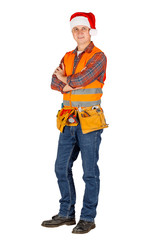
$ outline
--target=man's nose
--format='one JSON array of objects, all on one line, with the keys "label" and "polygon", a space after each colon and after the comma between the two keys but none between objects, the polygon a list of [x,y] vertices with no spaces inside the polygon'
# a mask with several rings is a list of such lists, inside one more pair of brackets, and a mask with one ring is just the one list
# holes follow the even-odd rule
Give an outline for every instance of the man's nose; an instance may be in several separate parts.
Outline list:
[{"label": "man's nose", "polygon": [[78,30],[78,34],[83,34],[83,30]]}]

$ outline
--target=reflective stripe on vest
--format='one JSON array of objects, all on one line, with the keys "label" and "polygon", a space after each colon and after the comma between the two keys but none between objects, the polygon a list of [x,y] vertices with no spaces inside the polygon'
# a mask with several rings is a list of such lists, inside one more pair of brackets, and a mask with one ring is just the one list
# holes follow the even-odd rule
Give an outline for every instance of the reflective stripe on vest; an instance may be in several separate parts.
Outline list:
[{"label": "reflective stripe on vest", "polygon": [[[95,80],[95,81],[85,87],[81,88],[82,89],[73,90],[67,93],[63,93],[63,104],[64,106],[83,107],[87,107],[97,105],[101,103],[101,98],[103,93],[102,90],[103,84],[101,83],[97,80]],[[75,74],[82,71],[85,67],[88,61],[93,57],[95,53],[101,52],[102,51],[94,46],[94,47],[91,52],[92,53],[83,53],[83,54],[76,68],[75,73]],[[68,52],[64,57],[64,62],[66,73],[67,76],[72,75],[75,55],[72,50],[72,52]]]},{"label": "reflective stripe on vest", "polygon": [[[86,102],[81,101],[75,102],[77,101],[72,102],[72,107],[88,107],[96,105],[100,105],[101,104],[101,100],[97,100],[99,101],[92,101],[88,102],[90,101],[84,101]],[[64,106],[70,106],[70,101],[64,100],[63,101]]]},{"label": "reflective stripe on vest", "polygon": [[80,89],[74,90],[72,91],[72,95],[76,95],[87,94],[94,94],[101,93],[102,94],[103,93],[101,88],[91,88],[87,89]]}]

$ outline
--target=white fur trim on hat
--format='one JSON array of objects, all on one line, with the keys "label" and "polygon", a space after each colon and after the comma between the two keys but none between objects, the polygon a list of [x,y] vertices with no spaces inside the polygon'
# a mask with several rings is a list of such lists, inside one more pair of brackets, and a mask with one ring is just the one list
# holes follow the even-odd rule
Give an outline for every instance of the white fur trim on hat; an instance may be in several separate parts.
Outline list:
[{"label": "white fur trim on hat", "polygon": [[89,20],[88,22],[88,18],[82,16],[78,16],[74,18],[70,21],[71,31],[73,27],[74,28],[76,26],[81,25],[86,26],[90,28],[91,28],[90,25]]},{"label": "white fur trim on hat", "polygon": [[89,31],[91,36],[96,36],[97,34],[97,30],[95,29],[90,29],[90,31]]}]

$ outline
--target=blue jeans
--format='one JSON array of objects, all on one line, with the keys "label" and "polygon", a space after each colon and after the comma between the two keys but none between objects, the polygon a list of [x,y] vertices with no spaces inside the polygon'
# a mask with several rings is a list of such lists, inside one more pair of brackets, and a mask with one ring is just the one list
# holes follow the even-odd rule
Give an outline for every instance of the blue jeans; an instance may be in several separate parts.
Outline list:
[{"label": "blue jeans", "polygon": [[60,133],[58,148],[57,157],[55,164],[55,170],[61,195],[59,215],[63,217],[71,218],[75,218],[75,211],[76,193],[72,174],[72,170],[73,162],[77,159],[79,152],[81,152],[83,171],[83,179],[85,183],[85,191],[83,201],[83,207],[81,213],[80,220],[84,220],[86,221],[93,222],[96,215],[96,208],[98,203],[99,187],[100,180],[99,179],[99,169],[97,164],[99,157],[99,148],[101,140],[101,134],[104,130],[99,130],[85,134],[83,134],[81,128],[80,124],[77,126],[65,126],[63,133]]}]

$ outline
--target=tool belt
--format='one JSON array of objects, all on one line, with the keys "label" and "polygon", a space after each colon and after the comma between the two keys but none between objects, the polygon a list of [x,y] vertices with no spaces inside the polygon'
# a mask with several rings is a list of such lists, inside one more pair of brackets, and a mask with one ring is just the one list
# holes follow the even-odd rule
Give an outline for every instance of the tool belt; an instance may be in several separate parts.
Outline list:
[{"label": "tool belt", "polygon": [[97,106],[90,107],[86,107],[74,108],[64,107],[60,110],[58,111],[57,118],[57,128],[61,131],[59,132],[63,132],[63,130],[66,125],[69,126],[77,126],[79,123],[80,122],[83,134],[109,127],[108,126],[108,124],[106,122],[103,110],[100,106],[101,105],[95,105]]}]

